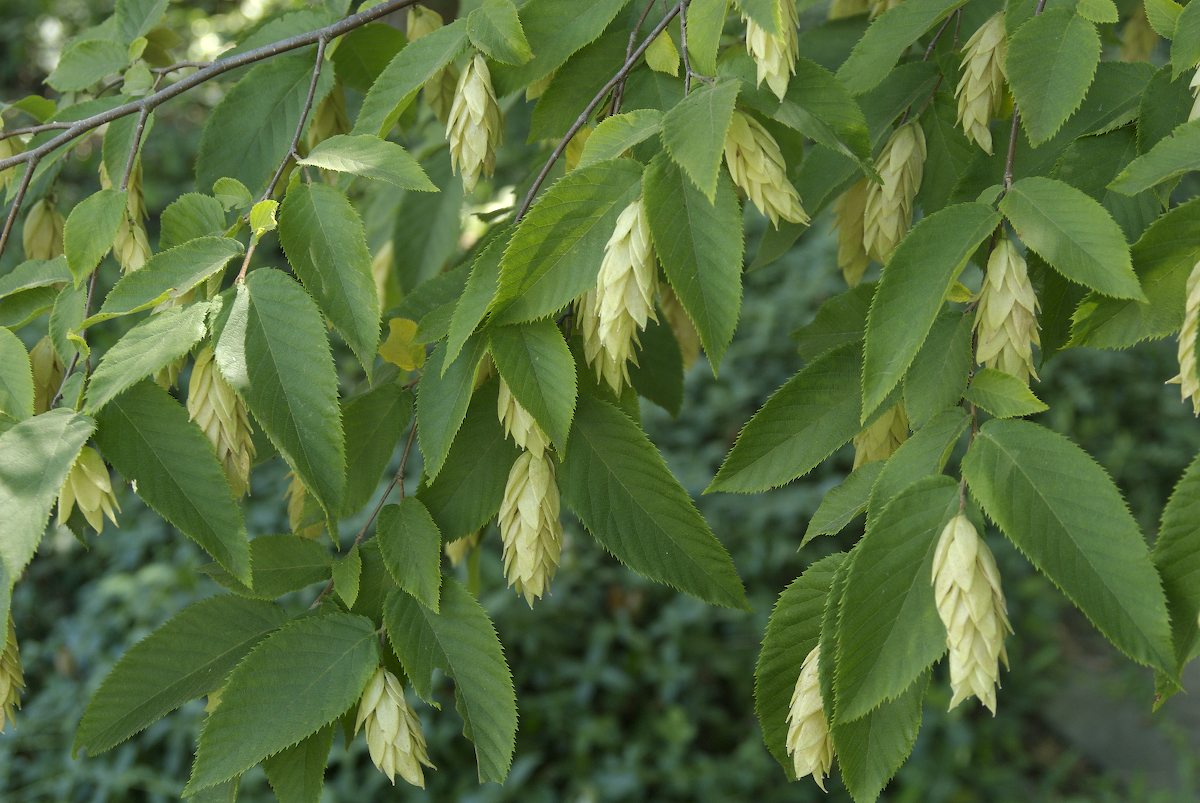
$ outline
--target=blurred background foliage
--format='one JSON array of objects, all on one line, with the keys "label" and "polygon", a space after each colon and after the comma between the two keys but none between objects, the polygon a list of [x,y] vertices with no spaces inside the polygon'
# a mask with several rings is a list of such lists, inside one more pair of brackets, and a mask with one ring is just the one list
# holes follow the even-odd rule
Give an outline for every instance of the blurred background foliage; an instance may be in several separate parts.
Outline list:
[{"label": "blurred background foliage", "polygon": [[[503,585],[495,531],[483,540],[480,595],[495,619],[515,677],[521,714],[516,763],[506,785],[478,787],[470,745],[460,737],[457,713],[419,706],[437,771],[429,774],[427,792],[403,786],[393,791],[368,762],[362,740],[335,746],[325,793],[326,801],[407,800],[545,803],[553,801],[793,801],[822,799],[812,783],[790,785],[763,747],[753,712],[753,667],[762,630],[776,595],[813,560],[850,544],[855,531],[795,549],[822,495],[850,470],[848,448],[804,480],[763,496],[699,496],[697,504],[731,552],[749,591],[754,614],[718,610],[639,579],[603,553],[573,522],[552,594],[532,611]],[[944,676],[933,684],[916,753],[884,795],[892,801],[1055,800],[1191,800],[1200,796],[1194,746],[1200,731],[1200,706],[1183,694],[1151,716],[1152,679],[1120,658],[1059,595],[993,532],[1015,630],[997,717],[969,705],[944,714],[949,697]],[[51,532],[13,600],[28,688],[16,726],[0,737],[0,798],[7,801],[163,801],[177,799],[189,767],[203,702],[192,703],[123,746],[98,757],[71,757],[72,735],[89,695],[121,653],[182,606],[219,588],[196,570],[206,561],[196,548],[125,494],[121,527],[81,545],[65,529]],[[646,427],[685,486],[697,496],[707,484],[739,428],[800,363],[789,333],[809,320],[822,301],[842,289],[825,220],[782,259],[747,275],[743,320],[716,379],[702,359],[687,376],[684,409],[677,418],[646,404]],[[1122,353],[1079,351],[1058,354],[1045,368],[1038,393],[1052,408],[1040,419],[1077,440],[1113,474],[1149,534],[1173,484],[1200,445],[1200,430],[1165,379],[1175,373],[1172,343],[1157,343]],[[0,96],[9,101],[37,91],[66,39],[110,12],[103,2],[84,0],[5,0],[0,23]],[[191,160],[206,111],[221,95],[207,86],[161,109],[144,157],[152,242],[157,212],[192,186]],[[271,0],[173,4],[168,23],[184,37],[187,58],[209,59],[247,28],[288,4]],[[529,107],[513,103],[496,180],[473,201],[527,181],[533,149],[522,147]],[[257,471],[247,521],[255,534],[286,531],[282,471]],[[95,186],[95,145],[66,161],[58,187],[64,209]],[[368,225],[387,232],[406,205],[395,197],[374,199]],[[241,801],[273,799],[261,771],[243,778]],[[750,215],[752,255],[762,223]],[[848,800],[834,779],[829,799]]]}]

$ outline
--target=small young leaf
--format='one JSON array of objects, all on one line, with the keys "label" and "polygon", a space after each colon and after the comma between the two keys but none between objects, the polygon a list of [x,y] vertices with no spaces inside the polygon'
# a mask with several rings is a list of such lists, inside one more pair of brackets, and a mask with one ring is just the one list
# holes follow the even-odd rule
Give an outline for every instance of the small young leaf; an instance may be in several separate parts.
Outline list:
[{"label": "small young leaf", "polygon": [[354,545],[347,554],[333,563],[332,570],[333,587],[336,594],[348,607],[353,607],[359,593],[362,569],[362,560],[359,545]]},{"label": "small young leaf", "polygon": [[325,612],[292,621],[261,642],[230,674],[219,706],[207,717],[198,742],[196,758],[185,795],[224,782],[320,730],[354,706],[379,662],[378,638],[369,619],[344,613]]},{"label": "small young leaf", "polygon": [[442,540],[440,532],[425,506],[416,497],[409,497],[394,505],[385,506],[378,516],[377,535],[381,554],[388,572],[401,588],[434,612],[438,612],[441,581],[441,558]]},{"label": "small young leaf", "polygon": [[64,229],[64,251],[76,286],[81,285],[96,267],[111,247],[125,212],[127,194],[121,191],[109,189],[100,191],[88,197],[75,206],[68,217]]},{"label": "small young leaf", "polygon": [[731,558],[697,511],[687,493],[670,472],[657,451],[637,425],[612,404],[584,395],[580,400],[571,434],[571,446],[562,464],[559,477],[564,501],[605,549],[636,572],[718,606],[745,608],[745,595]]},{"label": "small young leaf", "polygon": [[259,642],[287,620],[283,608],[271,603],[224,595],[199,601],[180,611],[123,655],[92,696],[76,733],[73,750],[83,749],[93,756],[115,747],[191,699],[218,690],[233,667]]},{"label": "small young leaf", "polygon": [[420,164],[410,153],[398,144],[369,135],[335,135],[321,142],[297,163],[379,180],[404,190],[438,192],[438,187],[432,183]]},{"label": "small young leaf", "polygon": [[662,126],[663,114],[655,109],[640,109],[607,117],[596,126],[586,141],[578,166],[585,167],[603,161],[620,157],[624,152],[659,132]]},{"label": "small young leaf", "polygon": [[1008,373],[990,368],[983,368],[975,374],[965,394],[966,399],[982,408],[996,418],[1009,418],[1029,415],[1047,410],[1048,406],[1035,396],[1026,383]]}]

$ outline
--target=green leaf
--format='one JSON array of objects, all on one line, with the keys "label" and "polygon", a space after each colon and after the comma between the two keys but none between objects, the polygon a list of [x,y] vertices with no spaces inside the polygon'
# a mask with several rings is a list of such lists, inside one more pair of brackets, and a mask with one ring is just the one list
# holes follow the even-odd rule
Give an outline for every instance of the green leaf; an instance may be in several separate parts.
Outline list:
[{"label": "green leaf", "polygon": [[190,700],[218,689],[234,666],[268,634],[286,622],[286,613],[275,604],[225,595],[199,601],[180,611],[123,655],[92,696],[75,736],[74,750],[84,749],[93,756],[115,747]]},{"label": "green leaf", "polygon": [[1145,0],[1144,5],[1147,18],[1153,30],[1161,36],[1167,39],[1172,39],[1184,7],[1174,0]]},{"label": "green leaf", "polygon": [[115,21],[123,41],[130,42],[150,32],[162,20],[170,0],[116,0],[114,12]]},{"label": "green leaf", "polygon": [[577,386],[574,359],[559,329],[549,320],[533,323],[489,329],[489,349],[498,371],[519,403],[530,413],[561,453],[565,450],[576,402]]},{"label": "green leaf", "polygon": [[282,627],[262,642],[233,670],[222,692],[222,703],[206,719],[198,743],[195,762],[185,795],[227,780],[319,731],[355,704],[379,662],[378,642],[373,623],[363,617],[333,612],[303,617]]},{"label": "green leaf", "polygon": [[[316,306],[295,281],[276,269],[259,269],[251,272],[245,283],[247,303],[244,343],[244,365],[248,386],[236,386],[254,416],[284,459],[322,506],[328,518],[334,521],[340,508],[345,486],[344,442],[338,403],[337,378],[323,322]],[[218,365],[227,380],[234,382],[219,359]]]},{"label": "green leaf", "polygon": [[713,84],[704,84],[666,112],[662,120],[661,137],[668,154],[710,202],[715,204],[718,185],[718,179],[725,139],[731,120],[740,86],[738,81],[723,81]]},{"label": "green leaf", "polygon": [[517,65],[525,64],[533,58],[533,53],[523,31],[516,7],[511,0],[484,0],[479,6],[467,16],[467,28],[472,43],[491,59],[504,64]]},{"label": "green leaf", "polygon": [[401,189],[419,191],[438,191],[415,158],[406,150],[398,144],[369,135],[335,135],[321,142],[297,163],[379,180]]},{"label": "green leaf", "polygon": [[755,669],[755,708],[766,746],[790,778],[794,778],[794,765],[786,750],[787,714],[803,661],[818,642],[822,615],[834,573],[847,556],[840,551],[812,564],[782,592],[776,601],[765,630]]},{"label": "green leaf", "polygon": [[1023,24],[1010,35],[1005,66],[1008,80],[1029,140],[1035,146],[1051,138],[1080,106],[1092,83],[1101,57],[1101,44],[1095,25],[1065,8],[1056,8],[1034,17]]},{"label": "green leaf", "polygon": [[129,63],[127,45],[106,39],[89,39],[73,43],[63,52],[56,66],[45,82],[59,92],[64,93],[86,89],[109,75],[122,71]]},{"label": "green leaf", "polygon": [[1176,178],[1200,168],[1200,158],[1197,154],[1200,147],[1200,120],[1193,120],[1176,127],[1169,136],[1156,143],[1149,151],[1130,162],[1109,185],[1110,189],[1126,195],[1133,195],[1154,187],[1165,181]]},{"label": "green leaf", "polygon": [[120,393],[187,354],[207,334],[206,319],[211,305],[203,302],[185,307],[172,307],[153,315],[131,329],[106,352],[95,369],[86,392],[86,407],[92,415]]},{"label": "green leaf", "polygon": [[1177,20],[1171,50],[1171,63],[1176,77],[1194,69],[1200,64],[1200,7],[1189,4],[1184,7]]},{"label": "green leaf", "polygon": [[70,469],[96,425],[92,419],[68,409],[59,408],[17,423],[0,435],[0,510],[5,511],[0,522],[0,616],[7,616],[12,586],[33,557],[48,522],[51,510]]},{"label": "green leaf", "polygon": [[426,82],[458,56],[467,42],[467,22],[460,18],[407,45],[394,56],[371,86],[364,99],[352,133],[384,136],[416,93]]},{"label": "green leaf", "polygon": [[876,287],[876,282],[866,282],[826,300],[817,311],[812,321],[792,332],[800,356],[806,360],[812,360],[836,347],[862,342],[870,306]]},{"label": "green leaf", "polygon": [[301,184],[290,187],[283,204],[279,224],[280,241],[294,271],[325,314],[359,359],[369,379],[371,375],[380,336],[380,307],[362,222],[348,198],[339,190],[326,184]]},{"label": "green leaf", "polygon": [[334,727],[329,726],[308,737],[299,743],[263,761],[263,767],[271,787],[280,803],[319,803],[324,783],[324,776],[333,739]]},{"label": "green leaf", "polygon": [[1045,403],[1038,399],[1025,382],[1010,374],[990,368],[985,368],[976,372],[964,397],[997,418],[1009,418],[1029,415],[1050,409]]},{"label": "green leaf", "polygon": [[614,405],[585,395],[580,400],[571,434],[571,446],[560,468],[560,485],[565,503],[607,551],[634,571],[713,604],[744,609],[747,603],[733,562],[641,429]]},{"label": "green leaf", "polygon": [[161,226],[159,244],[160,249],[166,250],[197,238],[221,234],[225,228],[225,213],[221,203],[211,196],[193,192],[183,194],[164,209],[160,219]]},{"label": "green leaf", "polygon": [[963,4],[966,0],[907,0],[900,5],[892,8],[874,21],[838,70],[837,77],[853,95],[863,94],[877,85],[889,74],[900,58],[917,39]]},{"label": "green leaf", "polygon": [[212,186],[213,195],[225,210],[242,209],[248,209],[254,202],[253,196],[245,184],[234,178],[224,176],[217,179]]},{"label": "green leaf", "polygon": [[0,300],[21,291],[61,284],[72,280],[64,255],[51,260],[29,260],[21,263],[0,278]]},{"label": "green leaf", "polygon": [[1027,558],[1067,596],[1116,647],[1138,663],[1154,666],[1173,676],[1175,667],[1165,595],[1141,533],[1112,479],[1086,453],[1063,436],[1024,420],[993,420],[982,427],[962,463],[963,476],[986,513]]},{"label": "green leaf", "polygon": [[384,22],[373,22],[352,31],[344,37],[332,56],[336,69],[336,76],[345,86],[365,94],[389,63],[406,44],[405,36],[399,29]]},{"label": "green leaf", "polygon": [[73,208],[64,226],[64,247],[66,258],[76,286],[80,285],[88,277],[111,247],[124,216],[126,201],[126,192],[110,189],[99,191],[87,197]]},{"label": "green leaf", "polygon": [[564,64],[571,55],[599,37],[629,0],[594,0],[583,5],[574,0],[530,0],[522,4],[520,11],[520,21],[533,53],[533,58],[518,66],[497,65],[493,75],[498,96],[506,95],[548,75]]},{"label": "green leaf", "polygon": [[663,113],[655,109],[640,109],[607,117],[596,126],[584,144],[578,167],[586,167],[596,163],[620,157],[624,152],[659,132],[663,121]]},{"label": "green leaf", "polygon": [[[609,81],[614,64],[621,64],[624,60],[629,36],[615,25],[604,35],[575,54],[561,67],[545,79],[548,83],[538,99],[529,123],[528,141],[547,140],[560,141],[580,115],[581,98],[592,98]],[[615,152],[610,158],[621,155]]]},{"label": "green leaf", "polygon": [[466,285],[454,309],[447,337],[446,358],[443,362],[443,371],[457,359],[467,341],[482,322],[497,292],[501,259],[503,255],[510,231],[506,228],[485,245],[474,260]]},{"label": "green leaf", "polygon": [[744,427],[707,491],[754,493],[781,486],[806,474],[860,431],[859,383],[860,371],[857,346],[844,346],[832,351],[812,362],[790,379],[768,399]]},{"label": "green leaf", "polygon": [[957,404],[965,391],[973,359],[972,334],[974,315],[948,309],[936,319],[925,341],[905,376],[903,391],[904,407],[910,422],[915,429],[921,428],[936,414]]},{"label": "green leaf", "polygon": [[[315,51],[311,46],[294,53],[273,58],[256,65],[232,88],[209,114],[202,133],[196,163],[197,186],[201,188],[211,187],[221,177],[231,177],[241,181],[256,196],[265,189],[279,163],[287,155],[293,133],[302,111],[311,79]],[[313,102],[319,103],[333,86],[332,70],[322,70]]]},{"label": "green leaf", "polygon": [[714,374],[737,326],[742,295],[741,278],[744,248],[740,208],[735,191],[729,178],[722,176],[710,201],[684,175],[677,165],[660,155],[647,168],[643,181],[645,209],[655,249],[667,278],[699,334]]},{"label": "green leaf", "polygon": [[252,569],[252,583],[248,585],[233,577],[217,566],[206,567],[205,571],[218,583],[241,596],[269,600],[273,600],[292,592],[329,579],[332,561],[326,547],[317,541],[293,535],[265,535],[250,540],[250,558]]},{"label": "green leaf", "polygon": [[812,516],[800,545],[801,548],[814,538],[823,535],[833,535],[840,532],[867,509],[868,501],[873,486],[885,465],[885,461],[873,461],[856,468],[838,485],[828,490],[824,495],[817,509]]},{"label": "green leaf", "polygon": [[99,312],[83,322],[84,327],[116,317],[152,308],[166,301],[177,299],[225,267],[228,262],[242,253],[243,247],[238,241],[222,237],[202,237],[153,255],[141,269],[124,275],[107,295]]},{"label": "green leaf", "polygon": [[439,150],[422,160],[421,164],[440,191],[434,197],[413,193],[405,193],[402,197],[397,211],[393,237],[394,242],[405,246],[395,249],[395,273],[402,289],[407,292],[438,276],[458,247],[460,233],[464,191],[461,180],[453,175],[447,150]]},{"label": "green leaf", "polygon": [[789,82],[786,95],[773,114],[774,119],[796,130],[820,144],[845,154],[864,164],[869,163],[871,156],[871,141],[865,117],[858,103],[834,75],[819,65],[805,58],[796,60],[796,70]]},{"label": "green leaf", "polygon": [[476,335],[469,339],[460,356],[448,366],[444,365],[445,345],[439,345],[428,358],[418,386],[416,408],[419,440],[425,463],[425,475],[431,480],[435,479],[444,464],[451,446],[466,414],[474,387],[477,366],[486,352],[487,340],[481,335]]},{"label": "green leaf", "polygon": [[912,752],[921,724],[924,697],[929,683],[929,673],[925,672],[895,699],[885,702],[865,716],[852,722],[837,723],[830,729],[843,782],[855,801],[872,801],[877,799],[880,793]]},{"label": "green leaf", "polygon": [[271,198],[255,203],[251,208],[249,215],[249,225],[253,237],[257,239],[276,229],[278,225],[277,214],[280,204]]},{"label": "green leaf", "polygon": [[476,392],[461,428],[436,479],[419,490],[418,497],[424,504],[447,542],[475,533],[495,515],[500,507],[509,472],[519,453],[512,441],[506,438],[497,417],[497,383],[492,381]]},{"label": "green leaf", "polygon": [[14,421],[23,420],[33,415],[35,394],[30,359],[22,341],[7,328],[0,328],[0,413]]},{"label": "green leaf", "polygon": [[679,343],[669,324],[663,320],[650,319],[646,328],[639,336],[641,343],[638,353],[638,364],[629,366],[630,383],[638,395],[660,406],[674,417],[678,416],[682,406],[684,393],[684,365]]},{"label": "green leaf", "polygon": [[343,402],[342,417],[345,429],[345,443],[347,472],[346,487],[341,513],[344,517],[354,514],[366,504],[375,492],[400,438],[409,424],[412,414],[412,397],[397,381],[384,383],[373,389]]},{"label": "green leaf", "polygon": [[1081,191],[1058,180],[1039,177],[1018,180],[1000,202],[1000,210],[1011,223],[1022,241],[1065,277],[1111,297],[1145,299],[1131,265],[1128,245],[1119,226],[1099,203]]},{"label": "green leaf", "polygon": [[769,33],[777,35],[782,34],[783,18],[781,4],[784,0],[737,0],[737,5],[743,14]]},{"label": "green leaf", "polygon": [[1120,19],[1120,14],[1114,0],[1081,0],[1075,10],[1082,17],[1096,24],[1117,23]]},{"label": "green leaf", "polygon": [[942,412],[903,443],[886,461],[884,467],[872,487],[868,503],[867,530],[872,529],[889,502],[914,483],[926,477],[940,473],[944,468],[956,444],[968,425],[968,417],[965,410],[957,407]]},{"label": "green leaf", "polygon": [[858,546],[846,579],[845,597],[838,629],[837,671],[834,680],[837,701],[836,721],[840,723],[856,721],[886,701],[900,697],[946,650],[945,629],[938,615],[931,578],[934,551],[943,526],[958,510],[958,485],[947,476],[921,479],[897,495],[884,509]]},{"label": "green leaf", "polygon": [[1171,621],[1175,661],[1173,665],[1179,672],[1195,653],[1200,631],[1197,624],[1200,613],[1200,535],[1200,460],[1193,460],[1175,487],[1162,513],[1160,528],[1153,552],[1154,563],[1162,579]]},{"label": "green leaf", "polygon": [[416,497],[407,497],[397,505],[384,506],[378,517],[377,534],[381,554],[388,572],[401,588],[434,612],[438,613],[441,582],[441,560],[442,538],[436,524],[423,504]]},{"label": "green leaf", "polygon": [[717,71],[717,56],[729,4],[729,0],[692,0],[687,7],[687,47],[694,71],[707,75],[715,75]]},{"label": "green leaf", "polygon": [[96,440],[103,454],[126,479],[137,483],[137,495],[165,519],[205,549],[226,571],[246,583],[251,578],[249,545],[241,511],[209,441],[180,404],[155,383],[144,380],[110,401],[100,413]]},{"label": "green leaf", "polygon": [[1073,317],[1070,345],[1085,345],[1100,348],[1126,348],[1143,340],[1160,338],[1179,330],[1183,319],[1183,305],[1178,301],[1185,295],[1187,278],[1200,257],[1200,201],[1193,200],[1172,209],[1153,223],[1133,247],[1131,253],[1133,265],[1149,303],[1108,298],[1092,293],[1081,302]]},{"label": "green leaf", "polygon": [[613,233],[617,217],[641,192],[642,166],[632,160],[618,159],[575,169],[549,188],[520,223],[501,260],[499,290],[492,309],[493,321],[500,324],[535,320],[552,314],[595,284],[605,245]]},{"label": "green leaf", "polygon": [[356,543],[345,555],[334,562],[332,566],[332,577],[334,590],[338,597],[349,607],[353,607],[359,593],[363,565],[359,547]]},{"label": "green leaf", "polygon": [[869,313],[865,337],[861,415],[867,416],[874,412],[903,377],[926,339],[951,288],[970,257],[1001,221],[989,206],[978,203],[966,203],[947,207],[919,221],[897,247],[882,274]]},{"label": "green leaf", "polygon": [[440,611],[436,613],[407,594],[393,592],[387,601],[384,618],[389,639],[419,695],[429,700],[431,671],[436,667],[454,678],[457,708],[464,721],[464,732],[475,744],[480,782],[503,782],[511,765],[517,725],[516,700],[511,677],[499,639],[487,614],[477,601],[457,580],[448,577],[443,587]]}]

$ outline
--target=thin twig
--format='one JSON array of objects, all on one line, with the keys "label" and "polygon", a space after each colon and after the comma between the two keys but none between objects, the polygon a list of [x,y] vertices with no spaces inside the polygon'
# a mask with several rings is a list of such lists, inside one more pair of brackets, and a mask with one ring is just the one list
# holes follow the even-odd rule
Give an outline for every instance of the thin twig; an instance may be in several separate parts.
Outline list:
[{"label": "thin twig", "polygon": [[[642,26],[648,17],[657,0],[648,0],[632,31],[629,36],[625,57],[627,61],[631,58]],[[615,88],[613,94],[613,100],[610,114],[614,115],[619,112],[624,93],[625,81],[621,80]]]},{"label": "thin twig", "polygon": [[[412,451],[418,425],[414,419],[402,452],[398,469],[389,482],[366,521],[355,536],[350,548],[351,550],[362,542],[384,506],[393,489],[399,488],[399,497],[402,501],[405,497],[404,485],[407,463]],[[334,584],[332,578],[323,588],[311,605],[310,609],[315,609],[333,590]]]},{"label": "thin twig", "polygon": [[680,0],[680,12],[679,16],[680,24],[681,55],[684,74],[684,84],[685,96],[690,92],[693,73],[688,50],[687,15],[690,0]]},{"label": "thin twig", "polygon": [[3,254],[6,245],[12,231],[22,203],[30,185],[34,173],[41,159],[28,163],[20,181],[8,214],[5,220],[3,229],[0,233],[0,254]]},{"label": "thin twig", "polygon": [[132,146],[128,157],[120,184],[121,191],[126,191],[135,166],[146,123],[150,113],[150,108],[144,108],[140,113],[135,127]]},{"label": "thin twig", "polygon": [[139,99],[74,122],[64,131],[36,148],[0,161],[0,170],[40,158],[86,133],[114,120],[139,112],[146,107],[153,109],[165,102],[195,87],[229,71],[316,43],[322,39],[329,41],[395,11],[415,4],[420,0],[386,0],[380,4],[319,29],[283,39],[228,58],[218,60],[161,90]]},{"label": "thin twig", "polygon": [[651,43],[664,30],[680,11],[681,5],[674,5],[647,37],[626,60],[623,65],[592,99],[564,136],[542,168],[526,195],[514,222],[519,222],[530,208],[537,193],[553,166],[565,151],[571,140],[587,122],[591,115],[607,95],[632,70]]},{"label": "thin twig", "polygon": [[205,68],[211,65],[211,62],[205,61],[192,61],[181,61],[167,66],[152,68],[152,72],[159,75],[163,75],[183,69],[192,68]]},{"label": "thin twig", "polygon": [[259,239],[252,234],[251,238],[238,273],[235,279],[235,284],[241,284],[244,280],[250,264],[253,255],[256,249]]},{"label": "thin twig", "polygon": [[299,117],[288,151],[277,168],[260,200],[264,200],[272,196],[288,164],[293,157],[298,157],[298,148],[300,139],[303,133],[304,127],[313,104],[322,69],[327,41],[324,37],[318,39],[316,58],[306,98]]},{"label": "thin twig", "polygon": [[51,122],[42,124],[22,127],[6,130],[0,130],[0,140],[28,134],[33,135],[51,130],[61,130],[69,128],[74,124],[70,122]]}]

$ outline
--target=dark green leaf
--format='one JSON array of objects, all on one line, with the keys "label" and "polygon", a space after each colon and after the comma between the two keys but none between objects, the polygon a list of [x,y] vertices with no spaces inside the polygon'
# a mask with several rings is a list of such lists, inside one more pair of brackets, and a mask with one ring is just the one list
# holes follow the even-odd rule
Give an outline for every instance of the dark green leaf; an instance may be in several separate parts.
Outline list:
[{"label": "dark green leaf", "polygon": [[577,389],[574,360],[560,331],[550,320],[526,324],[489,329],[489,348],[497,369],[517,401],[529,412],[561,452],[565,450],[575,408]]},{"label": "dark green leaf", "polygon": [[401,588],[434,612],[438,612],[441,581],[440,565],[441,561],[442,537],[428,510],[416,497],[404,498],[398,505],[387,505],[380,511],[377,527],[377,535],[381,554],[388,572]]}]

